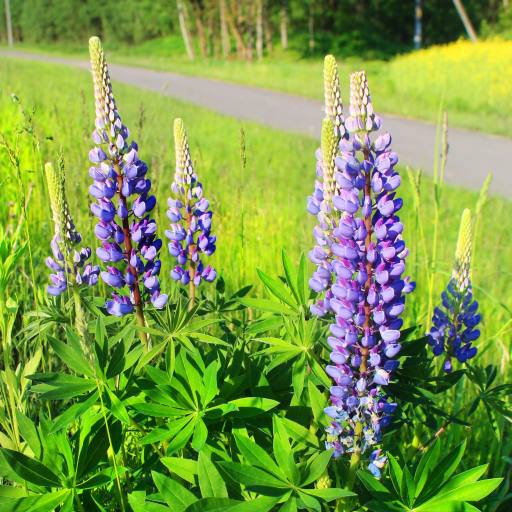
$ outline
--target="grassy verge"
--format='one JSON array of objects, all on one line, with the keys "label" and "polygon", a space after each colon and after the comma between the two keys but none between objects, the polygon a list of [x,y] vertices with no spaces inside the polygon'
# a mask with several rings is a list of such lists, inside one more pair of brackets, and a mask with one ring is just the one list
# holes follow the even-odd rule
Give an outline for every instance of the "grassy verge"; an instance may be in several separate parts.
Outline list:
[{"label": "grassy verge", "polygon": [[[247,166],[242,168],[240,141],[242,127],[238,121],[173,99],[120,84],[114,84],[121,115],[139,144],[141,157],[148,162],[158,202],[156,214],[161,234],[166,227],[165,202],[174,173],[171,126],[174,117],[182,117],[188,127],[192,154],[207,197],[211,200],[214,213],[214,230],[218,237],[217,251],[212,262],[224,276],[231,289],[241,284],[252,283],[257,288],[256,267],[275,275],[280,271],[280,252],[283,247],[294,260],[311,247],[313,219],[305,213],[305,199],[313,187],[315,140],[244,122]],[[42,178],[42,163],[35,158],[33,132],[44,160],[55,160],[61,147],[67,160],[69,194],[76,223],[87,243],[96,246],[92,234],[93,221],[88,208],[88,152],[91,146],[89,135],[95,119],[89,73],[51,64],[21,62],[4,58],[0,63],[0,130],[10,140],[15,140],[17,131],[25,126],[18,136],[21,153],[20,167],[25,188],[32,191],[29,207],[30,237],[38,287],[46,283],[48,273],[44,263],[51,234],[50,213]],[[510,219],[512,215],[512,203],[492,196],[483,211],[476,242],[476,259],[474,265],[474,285],[485,320],[480,345],[482,356],[500,362],[504,372],[508,361],[510,325],[512,300]],[[413,191],[403,171],[401,192],[405,205],[401,214],[405,227],[405,238],[410,250],[408,273],[419,283],[407,309],[407,321],[424,321],[428,300],[426,264],[434,229],[431,219],[432,183],[427,177],[421,180],[420,198],[421,212],[413,206]],[[479,194],[461,188],[444,187],[441,204],[438,256],[434,264],[436,274],[434,296],[436,301],[450,273],[460,214],[464,207],[474,208]],[[17,177],[4,172],[2,179],[2,201],[0,205],[0,220],[4,226],[16,221],[10,217],[13,205],[19,201]],[[25,293],[30,282],[28,271],[18,276],[20,296]],[[8,170],[7,155],[0,150],[0,166]],[[427,253],[419,235],[418,222],[423,224]],[[169,269],[172,262],[163,250],[163,269]],[[166,270],[163,274],[164,288],[171,284]],[[13,101],[13,92],[22,102]]]},{"label": "grassy verge", "polygon": [[[390,61],[362,61],[355,58],[341,62],[343,76],[352,71],[363,68],[367,71],[376,109],[381,112],[392,113],[434,121],[441,102],[448,112],[451,124],[497,134],[512,136],[512,126],[509,121],[512,111],[512,91],[508,85],[512,80],[512,41],[493,40],[481,42],[476,45],[463,41],[400,56]],[[139,46],[109,48],[111,60],[122,63],[213,78],[280,90],[313,98],[320,99],[322,90],[322,60],[305,60],[282,55],[252,63],[235,61],[205,60],[188,61],[179,52],[174,38],[165,38],[146,42]],[[86,56],[86,46],[41,46],[35,50]],[[342,84],[344,98],[348,98],[348,84]]]}]

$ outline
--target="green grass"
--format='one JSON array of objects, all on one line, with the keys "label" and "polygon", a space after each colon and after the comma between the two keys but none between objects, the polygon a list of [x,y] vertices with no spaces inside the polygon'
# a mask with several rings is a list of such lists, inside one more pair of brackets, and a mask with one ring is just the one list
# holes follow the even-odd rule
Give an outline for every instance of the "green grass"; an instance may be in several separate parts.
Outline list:
[{"label": "green grass", "polygon": [[[349,72],[360,69],[367,71],[375,108],[381,112],[434,121],[440,104],[447,110],[451,125],[464,127],[512,137],[512,126],[509,121],[512,111],[512,96],[508,85],[512,75],[512,42],[498,41],[479,42],[476,46],[466,42],[459,42],[397,57],[390,61],[364,61],[356,58],[340,61],[340,73],[343,96],[347,104],[348,85],[345,79]],[[318,59],[301,59],[292,53],[286,54],[279,53],[260,62],[252,62],[197,59],[191,63],[184,55],[180,43],[176,36],[148,41],[138,46],[126,47],[105,45],[111,60],[116,62],[242,83],[267,88],[271,88],[320,100],[322,95],[322,61]],[[35,50],[87,56],[86,45],[42,45]]]},{"label": "green grass", "polygon": [[[234,119],[153,93],[116,83],[115,92],[121,114],[139,144],[141,157],[148,162],[158,201],[156,214],[162,234],[166,224],[165,203],[174,171],[171,125],[174,117],[182,117],[188,129],[191,149],[197,172],[204,185],[205,195],[211,200],[214,213],[214,230],[218,237],[217,251],[212,262],[223,274],[230,289],[248,283],[257,284],[256,267],[276,276],[280,271],[280,252],[283,247],[294,260],[311,247],[313,219],[305,212],[305,199],[313,187],[316,140],[285,133],[252,123],[244,123],[247,165],[243,170],[241,166],[240,134],[242,125]],[[26,190],[32,191],[28,208],[31,243],[37,286],[41,291],[48,274],[44,263],[51,234],[50,213],[42,175],[42,162],[56,159],[61,147],[67,163],[69,196],[75,221],[86,242],[94,246],[92,234],[93,220],[87,208],[89,183],[87,154],[91,146],[89,134],[93,126],[94,108],[89,73],[51,64],[31,63],[2,59],[0,63],[0,130],[12,145],[17,127],[28,126],[33,133],[22,132],[19,141],[22,177]],[[486,360],[498,362],[503,372],[508,372],[512,310],[512,285],[510,265],[512,258],[511,226],[512,204],[504,199],[492,196],[484,209],[476,241],[476,259],[473,266],[474,287],[485,319],[479,351]],[[410,248],[408,271],[419,285],[409,301],[405,323],[425,322],[428,300],[428,273],[425,269],[433,238],[432,205],[432,181],[425,177],[421,183],[421,217],[414,207],[412,189],[404,171],[401,192],[405,205],[401,214],[405,225],[405,238]],[[436,262],[433,296],[436,301],[450,273],[461,210],[466,207],[474,209],[479,194],[464,189],[445,186],[442,191],[438,255]],[[0,164],[2,168],[2,201],[0,205],[0,220],[5,229],[14,228],[18,221],[17,204],[21,201],[17,179],[10,168],[5,151],[0,149]],[[17,294],[28,303],[31,285],[30,271],[27,260],[17,279]],[[168,270],[172,262],[163,250],[164,286],[169,286]],[[425,234],[425,247],[419,236],[418,222],[422,223]],[[14,103],[10,93],[16,93],[23,104]],[[256,286],[255,293],[261,293],[261,288]]]}]

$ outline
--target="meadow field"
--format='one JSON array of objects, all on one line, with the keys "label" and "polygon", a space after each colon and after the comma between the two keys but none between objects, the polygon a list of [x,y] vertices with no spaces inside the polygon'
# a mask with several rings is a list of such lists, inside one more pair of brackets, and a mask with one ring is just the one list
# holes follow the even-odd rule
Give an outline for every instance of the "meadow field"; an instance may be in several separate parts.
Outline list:
[{"label": "meadow field", "polygon": [[[117,105],[148,166],[157,203],[154,214],[161,233],[169,223],[165,211],[175,167],[172,128],[173,119],[180,116],[187,126],[194,166],[213,210],[213,230],[217,236],[217,250],[210,260],[226,283],[226,295],[251,284],[247,297],[268,298],[268,290],[258,278],[258,269],[273,277],[282,276],[281,255],[283,248],[294,265],[313,245],[313,219],[306,211],[306,198],[312,191],[315,172],[315,151],[320,141],[227,117],[162,95],[114,83]],[[0,163],[2,170],[0,212],[4,238],[14,233],[25,217],[21,238],[28,246],[8,281],[5,308],[15,308],[13,344],[20,355],[31,350],[21,345],[34,317],[51,303],[45,296],[44,287],[49,277],[45,262],[54,228],[45,184],[44,163],[64,156],[67,172],[67,192],[73,218],[86,244],[95,247],[89,194],[88,154],[91,147],[90,134],[94,126],[94,102],[90,73],[57,65],[2,58],[0,62]],[[484,184],[480,193],[442,183],[443,161],[439,156],[436,169],[424,172],[399,166],[403,207],[400,213],[409,254],[406,271],[416,283],[416,291],[408,297],[403,326],[417,326],[418,337],[425,333],[433,309],[451,274],[460,216],[465,207],[476,213],[472,270],[473,291],[483,318],[475,364],[497,366],[496,384],[504,384],[511,379],[510,358],[512,327],[512,239],[510,235],[512,204],[508,199],[487,195]],[[510,121],[512,65],[512,44],[491,42],[477,44],[476,54],[469,54],[466,42],[434,48],[387,62],[366,62],[375,109],[438,121],[439,98],[455,124],[512,136]],[[317,98],[322,96],[322,71],[320,62],[211,63],[170,61],[156,53],[149,58],[137,58],[137,51],[129,55],[112,52],[113,60],[252,84]],[[463,468],[490,463],[488,475],[510,477],[510,431],[504,418],[489,422],[484,405],[472,412],[478,430],[455,420],[444,440],[451,449],[467,437],[469,441]],[[430,397],[440,410],[449,402],[451,411],[460,411],[481,391],[466,378],[450,389],[446,395]],[[173,264],[163,245],[161,287],[169,292],[171,304],[181,294],[167,271]],[[411,453],[403,453],[405,460],[412,460],[414,449],[425,430],[421,419],[415,429]],[[499,497],[486,503],[489,512],[505,500],[509,488],[504,484]],[[360,61],[339,66],[341,77],[361,65]],[[106,287],[100,280],[93,293],[98,297],[106,296]],[[204,285],[201,290],[213,301],[215,287]],[[244,311],[251,319],[260,315],[257,307]],[[209,333],[222,338],[222,333],[213,329]],[[432,152],[441,153],[442,141]],[[314,268],[308,261],[308,274]],[[459,87],[463,75],[465,87]]]}]

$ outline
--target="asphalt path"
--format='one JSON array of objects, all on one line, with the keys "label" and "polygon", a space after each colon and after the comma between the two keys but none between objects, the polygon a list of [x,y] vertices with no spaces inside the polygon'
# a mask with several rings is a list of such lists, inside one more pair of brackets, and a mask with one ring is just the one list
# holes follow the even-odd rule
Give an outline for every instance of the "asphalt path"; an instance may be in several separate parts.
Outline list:
[{"label": "asphalt path", "polygon": [[[323,114],[321,102],[298,96],[250,86],[169,72],[117,64],[110,64],[111,79],[178,98],[242,120],[254,121],[283,130],[305,134],[318,138]],[[512,139],[464,129],[448,127],[449,150],[445,178],[446,182],[478,190],[489,171],[494,175],[489,191],[502,196],[512,198]],[[391,115],[383,115],[382,129],[392,133],[394,150],[399,154],[400,162],[430,173],[433,167],[436,128],[435,124]],[[1,50],[0,55],[63,64],[79,68],[89,69],[88,60],[33,53],[16,50]]]}]

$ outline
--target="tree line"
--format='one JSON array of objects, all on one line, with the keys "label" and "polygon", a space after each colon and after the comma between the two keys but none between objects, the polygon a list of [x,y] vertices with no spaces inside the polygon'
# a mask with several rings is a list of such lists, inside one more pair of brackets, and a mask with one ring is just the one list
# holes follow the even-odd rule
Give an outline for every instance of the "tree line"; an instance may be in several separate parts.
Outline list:
[{"label": "tree line", "polygon": [[[423,45],[452,41],[464,35],[464,28],[453,2],[449,0],[9,0],[10,4],[14,39],[28,43],[73,42],[79,43],[87,40],[90,34],[97,34],[111,44],[136,45],[155,38],[174,35],[178,43],[178,51],[185,51],[191,59],[201,57],[256,59],[284,50],[292,50],[302,55],[330,52],[340,55],[363,54],[370,57],[381,57],[410,49],[413,45],[415,14],[420,6],[423,41]],[[475,27],[489,33],[510,17],[509,0],[462,0],[469,19]],[[6,39],[5,23],[2,23],[1,36]]]}]

